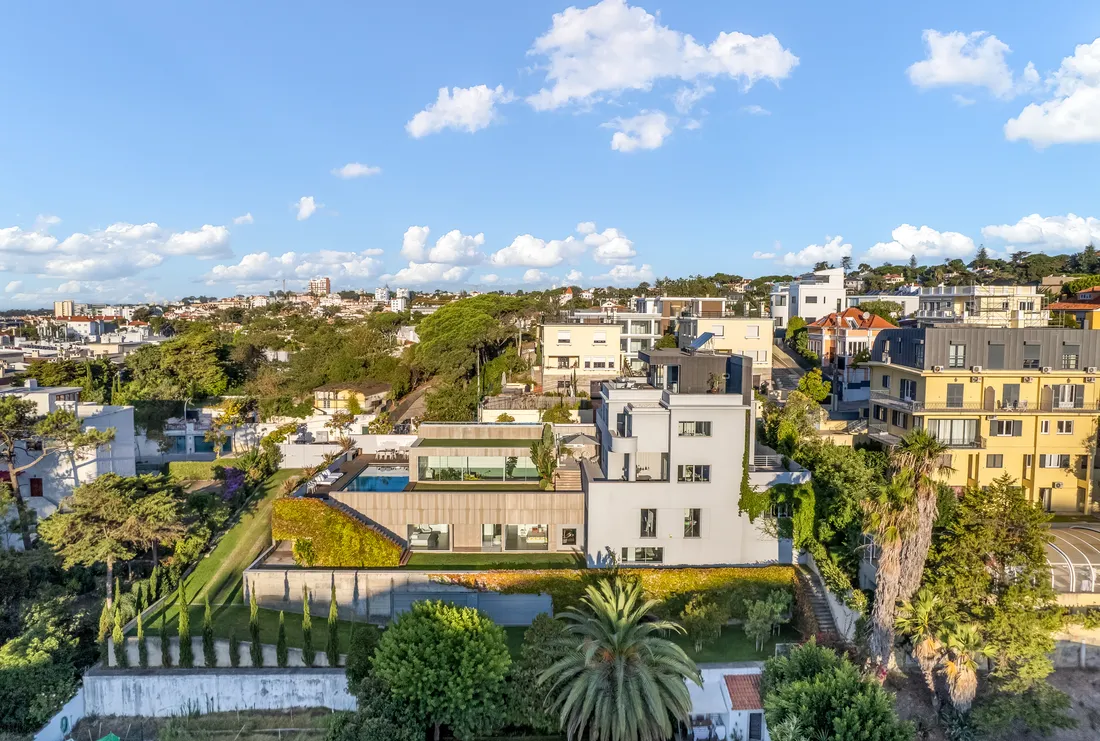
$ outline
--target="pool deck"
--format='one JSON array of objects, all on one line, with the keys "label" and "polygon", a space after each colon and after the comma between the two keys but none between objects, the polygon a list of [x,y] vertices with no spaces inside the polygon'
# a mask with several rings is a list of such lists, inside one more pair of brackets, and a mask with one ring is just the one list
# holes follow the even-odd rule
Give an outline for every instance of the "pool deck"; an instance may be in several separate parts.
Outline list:
[{"label": "pool deck", "polygon": [[318,485],[314,496],[323,496],[334,491],[341,491],[348,487],[353,480],[369,466],[396,466],[408,463],[407,458],[399,459],[390,458],[382,459],[374,454],[361,454],[351,461],[345,461],[339,466],[342,476],[330,485]]}]

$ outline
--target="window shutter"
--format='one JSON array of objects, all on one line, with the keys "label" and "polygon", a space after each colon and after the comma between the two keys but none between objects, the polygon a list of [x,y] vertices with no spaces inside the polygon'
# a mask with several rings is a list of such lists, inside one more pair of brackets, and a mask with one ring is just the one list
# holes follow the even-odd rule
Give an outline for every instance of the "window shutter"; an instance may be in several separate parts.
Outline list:
[{"label": "window shutter", "polygon": [[1022,420],[1012,420],[1012,435],[1018,437],[1022,436]]},{"label": "window shutter", "polygon": [[1084,404],[1084,392],[1085,388],[1083,384],[1075,385],[1074,408],[1083,408]]}]

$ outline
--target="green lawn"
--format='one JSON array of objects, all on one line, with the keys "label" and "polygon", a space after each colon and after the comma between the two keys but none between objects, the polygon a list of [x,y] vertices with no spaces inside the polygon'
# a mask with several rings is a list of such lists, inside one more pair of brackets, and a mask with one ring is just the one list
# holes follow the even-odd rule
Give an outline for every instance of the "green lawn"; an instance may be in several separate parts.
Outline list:
[{"label": "green lawn", "polygon": [[760,653],[756,651],[754,639],[748,637],[741,625],[731,625],[723,628],[721,636],[713,643],[703,647],[702,651],[696,653],[691,641],[687,636],[681,635],[672,636],[673,640],[684,649],[688,656],[698,663],[724,663],[742,661],[763,661],[775,655],[775,643],[798,641],[797,633],[791,626],[784,626],[779,636],[771,638]]},{"label": "green lawn", "polygon": [[407,565],[410,569],[488,569],[577,568],[577,560],[573,554],[561,553],[436,553],[420,551],[412,554]]},{"label": "green lawn", "polygon": [[[215,638],[228,638],[233,634],[244,644],[249,642],[249,607],[243,603],[211,606]],[[275,645],[278,633],[278,610],[259,608],[258,613],[261,643]],[[285,612],[285,621],[288,647],[302,648],[301,613]],[[316,650],[323,651],[327,641],[327,609],[320,614],[312,614],[312,643]],[[347,653],[354,623],[341,620],[338,624],[338,641],[341,653]],[[192,605],[189,610],[192,636],[201,636],[204,607],[200,605]],[[175,613],[168,620],[169,637],[178,636]],[[158,622],[146,630],[147,638],[154,640],[159,637],[159,617]]]},{"label": "green lawn", "polygon": [[[242,571],[270,545],[270,514],[273,500],[279,496],[283,482],[300,472],[296,469],[285,469],[277,472],[264,483],[261,491],[250,500],[244,513],[218,543],[214,550],[205,557],[185,580],[185,587],[188,598],[200,609],[200,623],[192,622],[193,629],[201,623],[201,607],[204,595],[208,594],[212,605],[241,603]],[[144,617],[147,631],[151,633],[161,617],[161,610],[157,609]],[[177,610],[173,599],[167,606],[165,618],[173,623]]]}]

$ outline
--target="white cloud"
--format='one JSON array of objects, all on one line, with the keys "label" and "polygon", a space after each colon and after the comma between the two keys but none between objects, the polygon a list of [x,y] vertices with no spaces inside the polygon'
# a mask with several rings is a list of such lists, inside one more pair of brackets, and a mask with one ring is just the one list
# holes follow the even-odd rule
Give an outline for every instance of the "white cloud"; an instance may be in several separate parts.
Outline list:
[{"label": "white cloud", "polygon": [[25,254],[29,255],[46,253],[53,249],[58,243],[57,239],[47,234],[37,231],[25,231],[19,227],[0,228],[0,253]]},{"label": "white cloud", "polygon": [[748,105],[741,108],[742,112],[751,115],[771,115],[771,111],[758,105]]},{"label": "white cloud", "polygon": [[233,219],[233,223],[236,225],[241,225],[250,224],[254,223],[254,219],[251,213],[248,212],[244,214]]},{"label": "white cloud", "polygon": [[229,230],[223,226],[213,226],[208,224],[202,226],[199,230],[172,234],[164,243],[162,251],[169,255],[185,255],[205,259],[227,256],[231,254],[229,247]]},{"label": "white cloud", "polygon": [[319,274],[335,277],[368,278],[377,275],[381,264],[376,258],[382,251],[375,249],[369,249],[359,252],[349,252],[328,250],[306,253],[287,252],[280,255],[272,255],[267,252],[251,253],[243,256],[236,265],[216,265],[203,277],[208,284],[227,282],[243,284],[274,280],[289,279],[304,280]]},{"label": "white cloud", "polygon": [[384,280],[398,284],[412,285],[430,283],[451,283],[461,281],[469,274],[469,267],[453,266],[440,263],[426,263],[410,262],[408,266],[391,275],[381,276]]},{"label": "white cloud", "polygon": [[870,260],[882,262],[901,262],[909,260],[914,254],[920,262],[930,258],[946,259],[964,258],[975,252],[975,244],[971,238],[957,232],[941,232],[926,226],[917,227],[907,224],[902,224],[890,233],[894,241],[876,243],[868,252],[867,256]]},{"label": "white cloud", "polygon": [[611,139],[611,149],[626,153],[642,149],[650,150],[660,147],[665,139],[671,132],[668,123],[668,116],[660,111],[651,111],[629,118],[615,118],[602,126],[619,129]]},{"label": "white cloud", "polygon": [[1010,47],[995,36],[980,30],[969,34],[957,31],[943,33],[930,29],[924,31],[922,36],[927,47],[927,58],[911,65],[907,71],[910,81],[915,85],[922,88],[958,85],[984,87],[997,97],[1010,98],[1037,80],[1033,67],[1029,66],[1020,81],[1016,81],[1005,59],[1005,55],[1011,52]]},{"label": "white cloud", "polygon": [[497,283],[500,279],[498,275],[490,273],[489,274],[482,275],[477,278],[477,282],[487,284],[493,284]]},{"label": "white cloud", "polygon": [[426,226],[411,226],[404,232],[401,255],[411,262],[453,264],[477,264],[484,261],[485,256],[479,249],[485,242],[484,234],[465,235],[459,230],[452,230],[438,239],[433,247],[428,248],[430,228]]},{"label": "white cloud", "polygon": [[604,0],[588,8],[571,7],[553,16],[551,29],[535,40],[529,55],[545,56],[546,79],[548,86],[526,99],[537,110],[554,109],[573,102],[587,103],[628,90],[649,90],[656,80],[675,79],[687,82],[723,76],[738,80],[745,90],[763,78],[777,82],[788,77],[799,60],[772,35],[753,36],[737,32],[721,32],[709,46],[702,46],[691,36],[661,25],[656,17],[639,7],[631,7],[623,0]]},{"label": "white cloud", "polygon": [[696,130],[702,127],[702,122],[696,119],[689,119],[684,123],[683,128],[686,130]]},{"label": "white cloud", "polygon": [[381,168],[376,166],[371,166],[356,162],[346,164],[342,167],[333,169],[331,173],[337,177],[344,179],[351,179],[379,174],[381,173]]},{"label": "white cloud", "polygon": [[406,125],[406,131],[416,139],[449,128],[472,133],[489,126],[496,119],[496,105],[511,102],[515,97],[499,85],[494,89],[483,84],[467,88],[453,88],[449,91],[446,87],[440,88],[436,102],[414,116]]},{"label": "white cloud", "polygon": [[1015,224],[990,225],[982,228],[982,236],[988,239],[998,239],[1010,244],[1038,248],[1044,252],[1060,252],[1077,251],[1090,244],[1100,244],[1100,219],[1092,217],[1082,217],[1070,213],[1064,216],[1054,216],[1044,217],[1038,214],[1032,214],[1021,219]]},{"label": "white cloud", "polygon": [[752,255],[753,259],[770,260],[775,259],[778,254],[774,252],[770,252],[754,251]]},{"label": "white cloud", "polygon": [[426,226],[410,226],[404,234],[401,255],[411,261],[423,261],[426,257],[426,248],[430,232],[430,228]]},{"label": "white cloud", "polygon": [[35,220],[35,231],[47,231],[49,227],[57,224],[61,222],[60,217],[50,214],[38,214]]},{"label": "white cloud", "polygon": [[683,115],[687,115],[698,102],[707,96],[715,92],[715,87],[707,83],[702,83],[697,81],[693,87],[682,87],[673,95],[673,102],[677,112]]},{"label": "white cloud", "polygon": [[1058,70],[1047,79],[1046,84],[1054,92],[1048,101],[1030,104],[1015,118],[1008,120],[1003,129],[1008,141],[1025,140],[1040,148],[1059,143],[1100,142],[1100,37],[1089,44],[1077,45],[1073,56],[1064,58]]},{"label": "white cloud", "polygon": [[590,234],[596,231],[596,223],[589,221],[585,222],[580,222],[576,227],[576,231],[581,234]]},{"label": "white cloud", "polygon": [[593,276],[591,280],[595,285],[608,284],[631,286],[644,282],[653,282],[654,274],[649,264],[644,264],[639,267],[635,265],[615,265],[605,274]]},{"label": "white cloud", "polygon": [[[823,261],[831,263],[839,262],[843,257],[852,255],[852,245],[843,242],[843,238],[839,235],[834,237],[826,236],[824,245],[811,244],[797,252],[788,252],[778,259],[779,264],[790,267],[811,267],[817,263]],[[754,258],[758,254],[763,255],[771,253],[754,253]]]},{"label": "white cloud", "polygon": [[59,293],[68,293],[75,294],[80,292],[82,287],[80,281],[67,281],[58,286],[57,291]]},{"label": "white cloud", "polygon": [[553,279],[551,276],[536,268],[530,268],[523,273],[523,283],[530,284],[545,283]]},{"label": "white cloud", "polygon": [[9,282],[8,282],[4,289],[5,293],[17,293],[21,290],[23,286],[23,282],[18,280],[14,280]]},{"label": "white cloud", "polygon": [[491,260],[494,265],[503,266],[552,267],[565,261],[579,257],[586,249],[585,243],[571,236],[563,240],[554,240],[546,241],[527,234],[515,237],[511,244],[493,254]]},{"label": "white cloud", "polygon": [[635,257],[637,253],[631,240],[618,230],[614,228],[609,228],[600,233],[593,233],[586,236],[584,240],[585,244],[594,248],[592,256],[593,260],[602,264],[617,264],[624,263]]},{"label": "white cloud", "polygon": [[565,277],[565,280],[571,283],[576,283],[582,280],[584,276],[579,270],[573,269],[568,272]]},{"label": "white cloud", "polygon": [[310,218],[318,208],[323,206],[323,204],[317,204],[313,196],[302,196],[296,204],[297,212],[297,220],[301,221]]},{"label": "white cloud", "polygon": [[973,98],[970,98],[960,94],[956,93],[952,95],[952,99],[961,107],[964,107],[972,105],[976,102]]}]

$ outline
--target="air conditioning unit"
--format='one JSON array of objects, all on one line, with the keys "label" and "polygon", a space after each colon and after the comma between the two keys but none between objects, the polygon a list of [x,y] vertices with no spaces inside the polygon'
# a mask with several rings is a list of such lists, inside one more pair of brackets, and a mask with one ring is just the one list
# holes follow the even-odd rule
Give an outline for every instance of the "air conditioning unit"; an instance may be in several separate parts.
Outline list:
[{"label": "air conditioning unit", "polygon": [[971,376],[970,378],[970,382],[975,383],[980,383],[982,379],[978,376]]},{"label": "air conditioning unit", "polygon": [[1033,382],[1033,377],[1027,376],[1023,377],[1022,378],[1022,382],[1025,383],[1029,383]]},{"label": "air conditioning unit", "polygon": [[1057,481],[1052,484],[1053,488],[1062,488],[1063,486],[1063,482]]},{"label": "air conditioning unit", "polygon": [[884,353],[881,357],[881,362],[884,364],[889,364],[891,363],[891,359],[889,355]]},{"label": "air conditioning unit", "polygon": [[1043,367],[1041,368],[1041,372],[1045,374],[1048,374],[1052,372],[1052,367],[1046,366],[1048,367]]},{"label": "air conditioning unit", "polygon": [[1084,378],[1085,383],[1095,383],[1096,378],[1093,376],[1088,376]]},{"label": "air conditioning unit", "polygon": [[972,372],[977,373],[982,373],[983,371],[983,367],[979,365],[976,365],[971,368]]},{"label": "air conditioning unit", "polygon": [[1097,373],[1097,369],[1096,367],[1092,367],[1090,366],[1085,369],[1086,373],[1092,375]]},{"label": "air conditioning unit", "polygon": [[932,367],[932,371],[938,373],[943,371],[943,366],[939,365],[935,365]]}]

